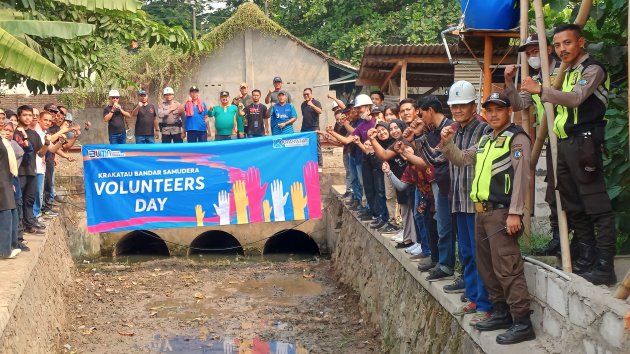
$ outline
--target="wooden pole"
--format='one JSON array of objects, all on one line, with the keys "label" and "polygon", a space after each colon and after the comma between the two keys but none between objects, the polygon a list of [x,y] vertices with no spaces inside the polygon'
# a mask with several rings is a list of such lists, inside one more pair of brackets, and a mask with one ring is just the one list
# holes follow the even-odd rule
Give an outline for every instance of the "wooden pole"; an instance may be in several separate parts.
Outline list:
[{"label": "wooden pole", "polygon": [[401,73],[400,96],[400,100],[407,98],[407,65],[407,61],[403,61],[402,64]]},{"label": "wooden pole", "polygon": [[[548,133],[548,125],[546,119],[542,119],[540,129],[532,151],[532,157],[531,162],[534,169],[540,156],[541,151]],[[585,24],[588,18],[589,13],[592,6],[592,0],[585,0],[581,2],[578,14],[574,23],[584,27]],[[564,78],[564,73],[567,68],[566,64],[562,63],[555,80],[553,87],[556,89],[560,89]],[[542,32],[543,35],[545,32]]]},{"label": "wooden pole", "polygon": [[[541,70],[542,84],[543,88],[550,88],[549,57],[543,54],[547,52],[547,39],[545,35],[545,29],[542,0],[534,0],[534,5],[537,30],[539,34],[539,45],[541,64]],[[560,195],[557,189],[555,190],[558,215],[558,219],[560,235],[561,253],[563,270],[568,273],[572,272],[571,260],[569,246],[568,231],[568,227],[566,215],[562,209]],[[555,134],[549,134],[549,141],[552,152],[553,168],[554,172],[557,171],[557,138]],[[544,105],[548,126],[553,126],[554,114],[554,108],[552,103],[545,102]],[[557,173],[554,173],[554,185],[557,185]]]},{"label": "wooden pole", "polygon": [[[524,242],[527,247],[531,247],[531,217],[533,213],[533,208],[535,185],[535,168],[530,168],[530,174],[529,189],[525,199],[525,211],[523,219],[524,227],[524,233],[523,238]],[[525,42],[528,35],[528,20],[529,0],[520,0],[520,40],[521,45]],[[522,126],[526,133],[531,137],[531,132],[530,109],[521,110]],[[529,67],[527,63],[527,57],[523,51],[521,54],[521,80],[529,76]]]},{"label": "wooden pole", "polygon": [[491,93],[492,85],[492,75],[490,67],[492,65],[493,47],[493,41],[491,36],[486,35],[484,38],[484,54],[483,71],[484,75],[483,80],[483,100],[482,104]]}]

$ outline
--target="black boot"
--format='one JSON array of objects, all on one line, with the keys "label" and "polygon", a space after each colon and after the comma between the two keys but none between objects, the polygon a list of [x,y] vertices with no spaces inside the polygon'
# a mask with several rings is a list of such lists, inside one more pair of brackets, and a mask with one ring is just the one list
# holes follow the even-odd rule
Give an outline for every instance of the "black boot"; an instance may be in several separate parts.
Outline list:
[{"label": "black boot", "polygon": [[580,254],[580,258],[574,262],[573,267],[573,274],[582,274],[587,272],[591,270],[595,264],[597,259],[596,254],[596,250],[595,246],[583,243],[579,243]]},{"label": "black boot", "polygon": [[525,316],[520,318],[515,318],[512,325],[505,333],[501,334],[496,337],[496,342],[499,344],[514,344],[519,343],[524,341],[533,340],[536,338],[531,321],[529,313]]},{"label": "black boot", "polygon": [[511,327],[513,322],[512,317],[509,311],[509,307],[505,301],[501,301],[493,304],[493,309],[491,317],[485,320],[478,322],[475,326],[478,330],[483,331],[490,331],[500,329],[506,329]]},{"label": "black boot", "polygon": [[560,251],[560,244],[559,231],[556,227],[552,231],[552,238],[544,248],[536,253],[536,255],[549,256],[553,256],[557,255]]},{"label": "black boot", "polygon": [[596,263],[595,267],[591,270],[581,275],[584,279],[590,282],[595,285],[608,285],[606,286],[614,285],[617,281],[617,279],[614,270],[614,253],[609,251],[600,251],[600,255]]}]

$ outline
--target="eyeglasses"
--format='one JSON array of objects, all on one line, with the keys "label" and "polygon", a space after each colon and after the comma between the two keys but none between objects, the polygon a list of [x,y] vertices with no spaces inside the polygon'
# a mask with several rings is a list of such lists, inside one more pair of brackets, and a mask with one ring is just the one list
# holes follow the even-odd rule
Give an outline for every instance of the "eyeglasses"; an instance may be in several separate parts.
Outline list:
[{"label": "eyeglasses", "polygon": [[109,97],[112,99],[119,99],[119,97]]}]

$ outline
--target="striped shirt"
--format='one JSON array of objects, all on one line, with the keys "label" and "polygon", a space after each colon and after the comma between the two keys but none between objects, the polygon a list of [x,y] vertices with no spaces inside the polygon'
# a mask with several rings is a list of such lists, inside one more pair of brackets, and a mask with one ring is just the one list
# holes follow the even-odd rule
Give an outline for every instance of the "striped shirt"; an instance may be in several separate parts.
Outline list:
[{"label": "striped shirt", "polygon": [[[451,178],[452,206],[452,212],[475,213],[474,203],[470,197],[474,177],[474,164],[460,167],[450,163],[449,169]],[[477,119],[473,118],[470,122],[463,127],[459,127],[455,134],[454,143],[459,149],[463,151],[468,149],[478,143],[481,137],[488,128],[488,124]]]}]

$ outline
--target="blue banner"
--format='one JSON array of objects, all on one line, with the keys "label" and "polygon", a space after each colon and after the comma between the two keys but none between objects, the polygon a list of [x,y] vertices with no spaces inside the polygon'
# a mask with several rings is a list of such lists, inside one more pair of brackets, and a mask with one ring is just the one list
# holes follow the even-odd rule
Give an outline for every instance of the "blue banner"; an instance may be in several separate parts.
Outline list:
[{"label": "blue banner", "polygon": [[158,144],[88,145],[82,147],[84,166],[88,228],[90,232],[225,225],[321,218],[321,203],[317,154],[317,137],[314,132],[204,143]]}]

